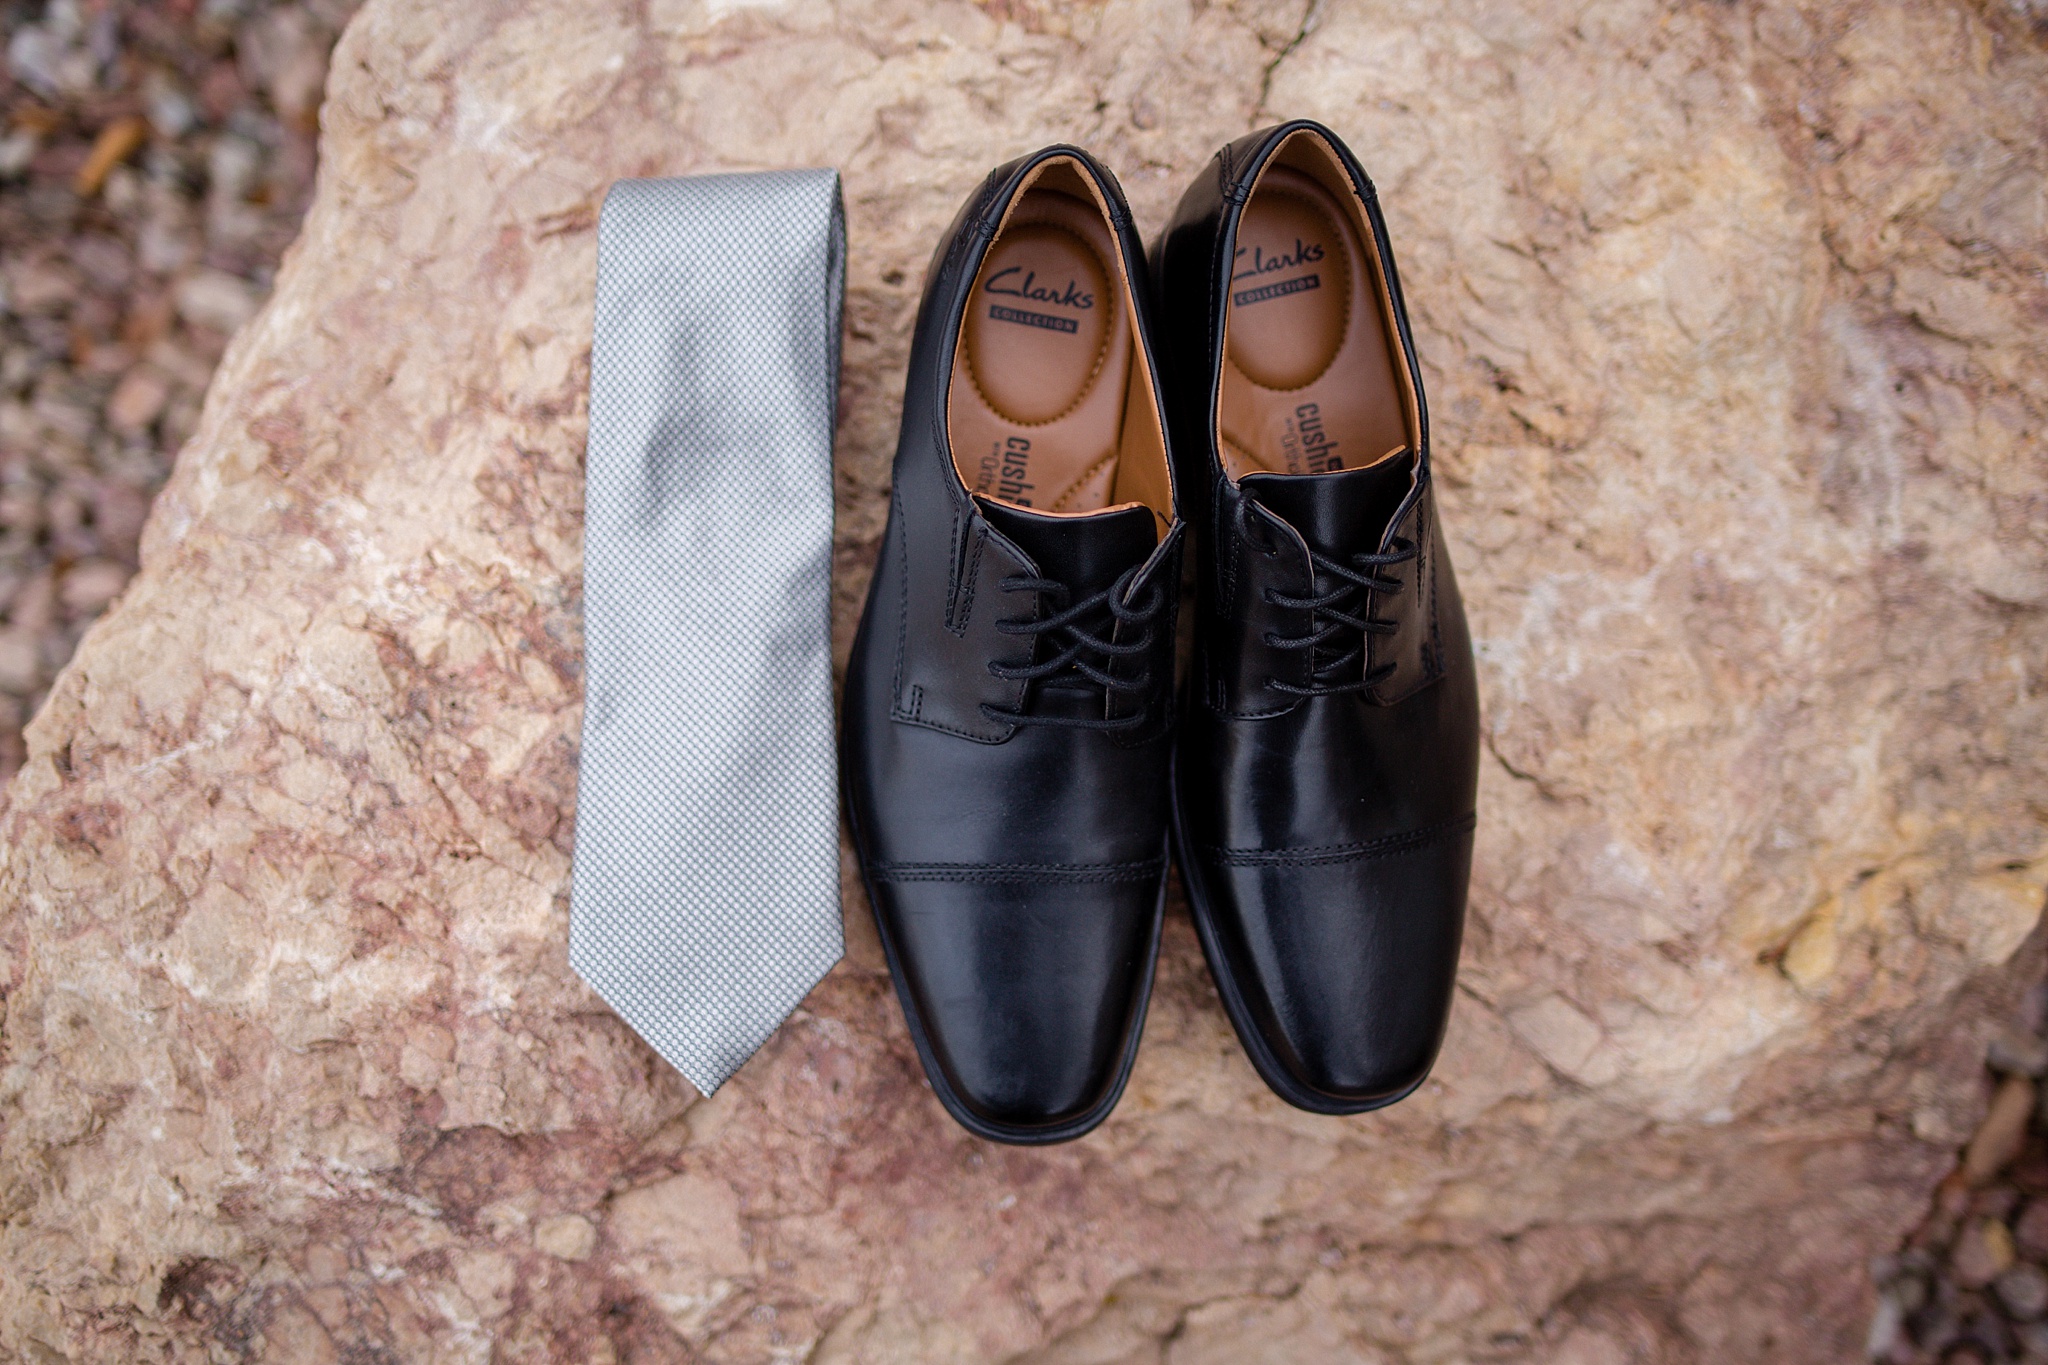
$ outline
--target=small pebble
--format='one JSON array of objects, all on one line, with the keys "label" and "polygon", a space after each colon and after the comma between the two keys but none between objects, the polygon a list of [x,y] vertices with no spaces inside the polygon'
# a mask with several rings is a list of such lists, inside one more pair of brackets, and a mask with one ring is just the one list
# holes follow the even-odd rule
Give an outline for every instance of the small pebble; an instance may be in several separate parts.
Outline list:
[{"label": "small pebble", "polygon": [[163,412],[171,392],[170,379],[154,367],[144,364],[133,368],[125,375],[109,399],[106,410],[107,421],[117,432],[138,433],[147,428]]},{"label": "small pebble", "polygon": [[36,687],[40,679],[39,647],[35,634],[25,631],[15,629],[0,631],[0,692],[25,693]]},{"label": "small pebble", "polygon": [[2013,1266],[1998,1276],[1993,1285],[1998,1300],[2013,1317],[2022,1321],[2033,1321],[2048,1312],[2048,1274],[2034,1264],[2022,1262]]},{"label": "small pebble", "polygon": [[60,589],[60,599],[65,607],[75,614],[94,614],[103,609],[126,585],[130,570],[124,565],[107,559],[88,559],[73,565],[64,575]]},{"label": "small pebble", "polygon": [[1871,1359],[1881,1360],[1891,1355],[1895,1348],[1903,1342],[1905,1311],[1896,1297],[1889,1291],[1881,1295],[1866,1338],[1865,1352]]},{"label": "small pebble", "polygon": [[2023,1075],[2037,1079],[2048,1073],[2048,1041],[2030,1032],[2013,1027],[2004,1031],[1994,1038],[1988,1049],[1987,1060],[1992,1069],[2006,1075]]},{"label": "small pebble", "polygon": [[141,147],[147,135],[148,124],[139,117],[130,116],[110,122],[97,136],[85,161],[74,175],[73,189],[80,197],[90,197],[98,193],[108,174]]},{"label": "small pebble", "polygon": [[1995,1093],[1984,1119],[1965,1152],[1963,1167],[1965,1177],[1971,1185],[1980,1185],[1994,1177],[2020,1154],[2025,1143],[2028,1125],[2034,1114],[2036,1095],[2033,1081],[2024,1075],[2013,1075],[2006,1078]]},{"label": "small pebble", "polygon": [[205,268],[181,281],[175,295],[179,314],[194,325],[206,327],[225,334],[234,332],[254,314],[258,303],[254,288],[246,282],[224,271]]},{"label": "small pebble", "polygon": [[148,83],[146,97],[147,116],[152,127],[159,137],[174,141],[185,135],[196,124],[197,114],[190,99],[166,79],[158,77]]},{"label": "small pebble", "polygon": [[1985,1308],[1972,1315],[1965,1328],[1965,1339],[1976,1344],[1991,1360],[2002,1361],[2011,1356],[2014,1350],[2013,1328],[1995,1308]]},{"label": "small pebble", "polygon": [[0,139],[0,177],[9,179],[21,176],[28,168],[35,155],[40,149],[40,140],[31,132],[22,128]]},{"label": "small pebble", "polygon": [[1937,1301],[1928,1303],[1908,1317],[1907,1328],[1914,1343],[1927,1352],[1940,1352],[1956,1341],[1960,1333],[1960,1325],[1954,1313],[1944,1305]]},{"label": "small pebble", "polygon": [[2048,1200],[2034,1199],[2028,1202],[2012,1225],[2017,1252],[2029,1260],[2048,1262]]},{"label": "small pebble", "polygon": [[1967,1224],[1951,1252],[1950,1267],[1957,1284],[1973,1290],[1987,1286],[2015,1262],[2015,1253],[2011,1233],[2003,1223],[1987,1219],[1980,1219]]}]

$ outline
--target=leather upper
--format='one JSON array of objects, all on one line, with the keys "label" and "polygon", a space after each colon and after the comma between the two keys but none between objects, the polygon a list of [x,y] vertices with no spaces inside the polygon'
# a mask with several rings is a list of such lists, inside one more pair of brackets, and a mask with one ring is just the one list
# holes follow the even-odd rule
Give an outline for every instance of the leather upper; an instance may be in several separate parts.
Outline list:
[{"label": "leather upper", "polygon": [[[1447,1019],[1463,922],[1478,764],[1477,688],[1466,621],[1434,503],[1424,387],[1379,204],[1371,184],[1335,134],[1303,120],[1253,134],[1226,147],[1188,190],[1152,258],[1179,486],[1199,543],[1193,662],[1178,736],[1174,798],[1184,879],[1225,1002],[1254,1062],[1285,1099],[1322,1112],[1354,1112],[1399,1098],[1427,1075]],[[1292,136],[1327,138],[1360,201],[1381,266],[1413,405],[1412,450],[1390,466],[1321,474],[1228,476],[1218,453],[1218,409],[1237,226],[1260,171]],[[1290,644],[1343,624],[1301,602],[1328,596],[1344,583],[1316,563],[1378,555],[1368,572],[1377,587],[1357,594],[1368,619],[1386,624],[1364,635],[1352,691],[1306,696],[1333,680],[1317,670],[1324,653]]]},{"label": "leather upper", "polygon": [[[1049,158],[1070,158],[1100,189],[1130,283],[1142,382],[1160,407],[1140,251],[1115,179],[1078,149],[1056,146],[997,168],[962,208],[936,256],[926,282],[911,351],[888,522],[844,687],[842,757],[849,816],[866,880],[909,1021],[939,1096],[970,1130],[1009,1141],[1051,1141],[1076,1136],[1101,1119],[1120,1090],[1141,1022],[1158,935],[1168,817],[1166,778],[1172,718],[1174,614],[1183,526],[1175,516],[1162,533],[1144,509],[1062,518],[976,498],[961,482],[948,436],[946,402],[960,330],[978,268],[1018,187]],[[1060,610],[1055,594],[1016,586],[1056,576],[1072,601],[1124,583],[1128,603],[1157,603],[1146,626],[1102,618],[1111,639],[1146,647],[1105,661],[1112,676],[1147,685],[1065,695],[1036,680],[1000,677],[990,666],[1023,668],[1053,646],[1014,627]],[[1132,724],[1113,730],[1013,723],[1002,718],[1019,712]]]}]

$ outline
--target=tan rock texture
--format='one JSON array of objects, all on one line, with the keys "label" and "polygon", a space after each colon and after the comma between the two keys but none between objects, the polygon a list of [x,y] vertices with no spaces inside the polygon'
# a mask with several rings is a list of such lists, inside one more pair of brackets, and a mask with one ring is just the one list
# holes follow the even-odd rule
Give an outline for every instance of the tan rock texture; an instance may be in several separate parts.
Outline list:
[{"label": "tan rock texture", "polygon": [[[760,1362],[1764,1362],[1856,1359],[1871,1303],[1863,1262],[1908,1226],[1977,1124],[1985,1019],[2038,969],[2048,795],[2048,364],[2047,56],[2039,8],[2000,0],[1436,0],[795,5],[724,0],[371,0],[336,51],[317,201],[273,298],[237,339],[146,535],[143,571],[59,681],[0,816],[0,1355],[20,1361]],[[925,1090],[851,876],[848,960],[725,1092],[700,1101],[578,983],[565,958],[578,708],[579,504],[596,206],[613,178],[780,164],[842,167],[853,242],[839,479],[838,643],[848,643],[879,531],[915,292],[937,233],[989,165],[1055,138],[1088,144],[1119,169],[1149,229],[1223,140],[1296,112],[1346,133],[1382,185],[1433,393],[1446,519],[1479,639],[1488,745],[1469,943],[1449,1046],[1427,1089],[1392,1111],[1345,1121],[1299,1115],[1266,1094],[1236,1049],[1183,918],[1173,918],[1136,1078],[1115,1117],[1082,1143],[1023,1152],[966,1138]]]}]

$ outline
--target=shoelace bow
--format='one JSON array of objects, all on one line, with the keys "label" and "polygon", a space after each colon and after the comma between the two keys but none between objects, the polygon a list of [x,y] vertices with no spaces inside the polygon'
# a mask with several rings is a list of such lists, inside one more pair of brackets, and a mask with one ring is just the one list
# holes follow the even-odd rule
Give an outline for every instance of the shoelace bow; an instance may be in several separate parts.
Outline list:
[{"label": "shoelace bow", "polygon": [[[1031,638],[1048,635],[1060,646],[1051,656],[1036,663],[989,662],[987,671],[1002,680],[1061,683],[1078,680],[1102,689],[1106,701],[1111,694],[1142,691],[1151,685],[1149,667],[1120,678],[1101,663],[1142,653],[1152,645],[1155,619],[1166,598],[1161,584],[1151,583],[1142,604],[1133,606],[1125,600],[1142,564],[1125,571],[1110,587],[1074,602],[1068,585],[1056,579],[1023,575],[1006,576],[998,585],[1003,592],[1033,592],[1052,600],[1054,614],[1040,618],[1007,618],[995,623],[1000,633]],[[1138,726],[1147,719],[1142,709],[1128,716],[1099,718],[1037,714],[983,704],[979,708],[990,719],[1016,725],[1044,725],[1113,732]],[[1105,607],[1110,614],[1112,634],[1119,625],[1142,625],[1136,638],[1122,643],[1095,634],[1084,621]]]},{"label": "shoelace bow", "polygon": [[[1302,596],[1267,587],[1262,595],[1265,602],[1286,609],[1314,611],[1328,622],[1302,636],[1282,636],[1270,630],[1263,634],[1264,643],[1275,650],[1311,650],[1310,686],[1302,687],[1274,677],[1267,681],[1276,690],[1308,698],[1367,690],[1386,680],[1397,667],[1392,661],[1343,681],[1334,681],[1346,667],[1362,661],[1368,635],[1392,635],[1399,624],[1365,615],[1364,601],[1352,610],[1352,597],[1368,592],[1398,592],[1403,580],[1375,572],[1417,558],[1418,546],[1397,536],[1393,543],[1401,548],[1383,553],[1357,553],[1340,562],[1309,547],[1313,589],[1318,574],[1337,581],[1329,591]],[[1238,534],[1267,558],[1279,554],[1279,547],[1252,531],[1250,498],[1240,498],[1235,511]],[[1319,663],[1315,651],[1343,632],[1356,632],[1342,652]]]}]

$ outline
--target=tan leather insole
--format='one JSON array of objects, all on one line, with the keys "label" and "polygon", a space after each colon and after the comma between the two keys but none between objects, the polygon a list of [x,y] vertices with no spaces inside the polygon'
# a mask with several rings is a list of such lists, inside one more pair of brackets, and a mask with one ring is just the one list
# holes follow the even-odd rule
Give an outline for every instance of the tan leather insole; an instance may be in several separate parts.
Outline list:
[{"label": "tan leather insole", "polygon": [[1285,166],[1271,165],[1261,174],[1241,219],[1226,324],[1226,351],[1220,399],[1220,449],[1226,472],[1233,478],[1260,471],[1288,474],[1326,473],[1372,465],[1409,445],[1408,427],[1376,273],[1350,213],[1314,178]]},{"label": "tan leather insole", "polygon": [[1111,228],[1095,203],[1056,190],[1034,187],[1023,192],[978,273],[959,341],[947,407],[955,466],[965,486],[977,493],[1043,512],[1088,512],[1105,508],[1118,488],[1118,462],[1133,360],[1132,333]]}]

